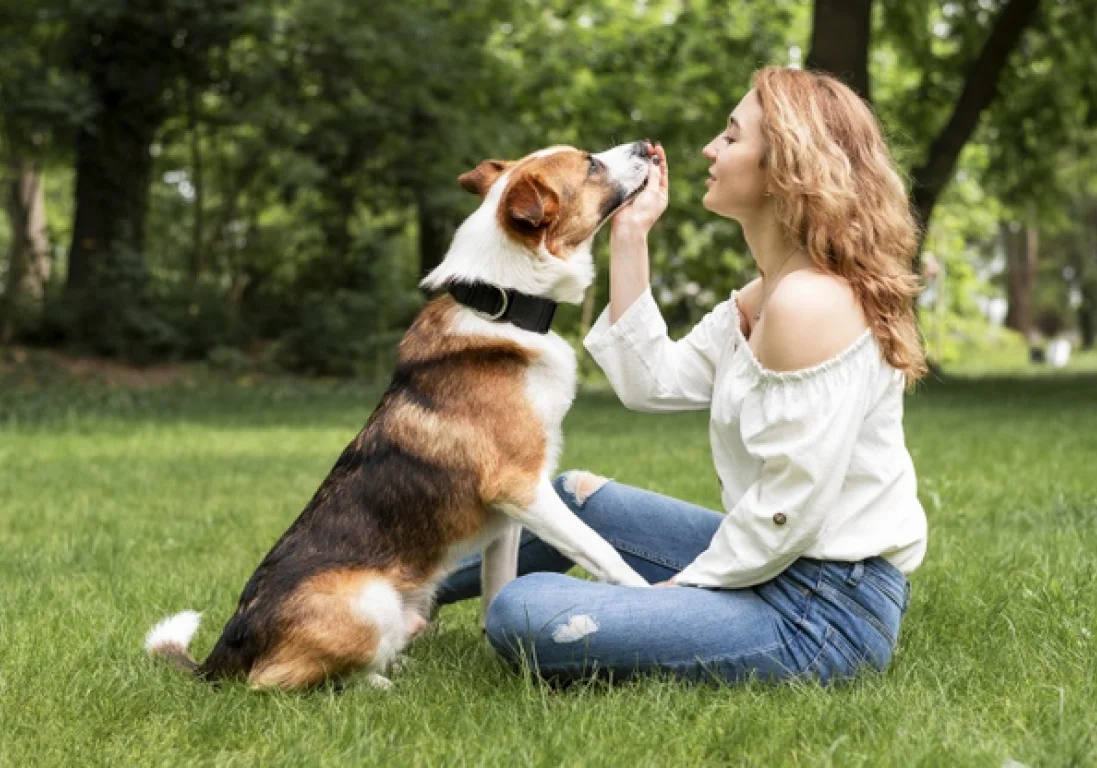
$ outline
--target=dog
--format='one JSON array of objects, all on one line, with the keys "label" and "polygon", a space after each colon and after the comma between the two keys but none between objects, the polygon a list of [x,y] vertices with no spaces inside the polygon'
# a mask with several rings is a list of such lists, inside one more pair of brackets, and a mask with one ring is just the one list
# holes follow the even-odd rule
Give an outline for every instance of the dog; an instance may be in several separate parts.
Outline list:
[{"label": "dog", "polygon": [[146,650],[207,681],[243,679],[253,688],[306,689],[331,678],[346,681],[358,674],[377,687],[390,687],[386,671],[409,641],[426,626],[436,587],[460,558],[482,550],[483,611],[503,586],[516,576],[519,535],[523,526],[601,580],[624,585],[648,586],[617,551],[571,512],[552,487],[562,439],[562,422],[576,394],[576,357],[571,345],[549,329],[558,302],[579,303],[594,277],[592,241],[600,227],[644,188],[653,156],[642,140],[595,154],[564,146],[550,147],[515,161],[486,160],[457,180],[483,201],[457,230],[444,260],[419,284],[425,289],[446,291],[423,308],[399,343],[393,379],[364,427],[343,452],[307,506],[257,567],[207,660],[198,664],[187,650],[201,616],[192,610],[167,618],[147,633]]}]

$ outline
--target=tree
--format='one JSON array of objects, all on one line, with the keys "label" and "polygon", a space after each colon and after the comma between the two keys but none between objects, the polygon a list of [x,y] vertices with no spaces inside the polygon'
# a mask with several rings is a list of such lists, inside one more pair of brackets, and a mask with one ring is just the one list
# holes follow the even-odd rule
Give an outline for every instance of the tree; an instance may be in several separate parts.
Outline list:
[{"label": "tree", "polygon": [[5,6],[0,13],[0,175],[5,179],[1,196],[11,233],[6,274],[0,300],[0,341],[9,342],[20,325],[34,324],[39,316],[52,263],[44,196],[44,166],[60,156],[67,132],[87,114],[87,105],[79,84],[58,64],[60,41],[66,27],[51,5],[43,0],[30,0],[21,4]]},{"label": "tree", "polygon": [[[973,133],[983,112],[996,96],[998,80],[1008,60],[1035,15],[1040,0],[1008,0],[989,24],[980,3],[966,1],[950,3],[964,24],[940,23],[968,44],[974,39],[973,31],[985,27],[982,43],[973,58],[965,48],[940,59],[932,55],[930,42],[917,30],[930,28],[936,6],[921,0],[883,0],[883,28],[889,31],[888,37],[910,55],[911,65],[921,68],[919,86],[914,93],[938,91],[943,80],[956,79],[956,72],[963,72],[961,89],[952,99],[947,119],[932,132],[919,136],[926,147],[922,161],[911,171],[913,207],[923,226],[928,226],[936,202],[954,170],[961,151]],[[872,48],[871,23],[874,0],[815,0],[813,23],[812,48],[806,64],[833,72],[868,99],[871,91],[868,51]],[[911,108],[926,109],[926,99],[914,98]],[[946,66],[952,72],[941,72]]]},{"label": "tree", "polygon": [[[68,37],[71,67],[85,80],[93,106],[92,114],[80,125],[75,142],[75,189],[76,211],[68,260],[67,293],[85,330],[91,330],[108,314],[119,311],[116,301],[135,301],[144,283],[143,245],[152,165],[151,148],[158,130],[170,114],[180,79],[195,85],[205,81],[206,59],[212,50],[229,42],[236,32],[236,0],[72,0],[65,10],[70,22]],[[114,290],[121,279],[125,290]]]}]

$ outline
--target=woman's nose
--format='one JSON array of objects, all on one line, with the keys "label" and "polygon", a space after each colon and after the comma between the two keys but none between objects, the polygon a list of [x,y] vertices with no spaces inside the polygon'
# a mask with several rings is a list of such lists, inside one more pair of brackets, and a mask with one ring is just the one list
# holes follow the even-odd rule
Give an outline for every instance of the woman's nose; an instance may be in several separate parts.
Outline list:
[{"label": "woman's nose", "polygon": [[706,158],[711,161],[716,161],[716,154],[713,147],[713,142],[711,142],[702,148],[702,155]]}]

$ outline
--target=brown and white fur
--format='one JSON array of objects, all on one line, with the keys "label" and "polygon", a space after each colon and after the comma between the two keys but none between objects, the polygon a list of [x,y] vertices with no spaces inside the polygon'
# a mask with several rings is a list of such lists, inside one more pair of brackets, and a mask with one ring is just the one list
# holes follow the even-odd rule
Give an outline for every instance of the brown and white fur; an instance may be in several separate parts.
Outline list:
[{"label": "brown and white fur", "polygon": [[[168,618],[149,631],[145,648],[210,681],[238,677],[256,687],[303,688],[365,669],[372,683],[387,687],[386,669],[425,623],[437,585],[462,556],[483,550],[483,608],[516,573],[518,538],[522,525],[602,580],[625,585],[647,586],[617,552],[567,508],[551,485],[561,445],[561,425],[576,393],[576,357],[570,345],[555,333],[540,334],[492,320],[444,295],[425,306],[400,342],[393,380],[363,429],[347,447],[306,508],[267,555],[244,588],[237,607],[208,658],[200,665],[186,651],[200,616],[190,611]],[[445,259],[421,284],[438,290],[451,281],[482,281],[562,302],[579,303],[594,277],[591,243],[601,225],[643,187],[651,160],[641,141],[592,155],[570,147],[552,147],[515,162],[488,160],[458,179],[464,188],[482,195],[482,204],[458,229]]]}]

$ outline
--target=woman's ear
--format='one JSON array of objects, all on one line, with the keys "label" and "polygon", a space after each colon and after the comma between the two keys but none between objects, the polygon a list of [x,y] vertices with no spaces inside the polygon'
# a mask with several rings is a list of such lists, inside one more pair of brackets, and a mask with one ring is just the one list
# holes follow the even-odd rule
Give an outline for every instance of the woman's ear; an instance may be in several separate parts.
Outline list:
[{"label": "woman's ear", "polygon": [[489,159],[483,161],[474,169],[458,176],[458,183],[467,191],[485,197],[488,191],[497,179],[503,174],[510,163],[503,160]]}]

